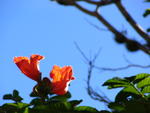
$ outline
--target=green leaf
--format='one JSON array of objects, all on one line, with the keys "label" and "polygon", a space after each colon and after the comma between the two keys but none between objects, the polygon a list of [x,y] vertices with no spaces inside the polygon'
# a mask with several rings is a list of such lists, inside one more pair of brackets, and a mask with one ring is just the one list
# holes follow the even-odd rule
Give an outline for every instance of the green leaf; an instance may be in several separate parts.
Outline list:
[{"label": "green leaf", "polygon": [[125,87],[122,91],[131,93],[139,95],[141,94],[136,90],[134,86],[127,86],[129,87]]},{"label": "green leaf", "polygon": [[39,95],[37,93],[33,92],[31,92],[30,95],[30,97],[39,97]]},{"label": "green leaf", "polygon": [[36,105],[41,105],[42,103],[41,99],[37,98],[33,99],[30,103],[30,104],[35,106]]},{"label": "green leaf", "polygon": [[147,86],[143,88],[142,92],[143,94],[146,93],[150,93],[150,86]]},{"label": "green leaf", "polygon": [[18,96],[17,97],[13,97],[13,100],[16,102],[20,102],[24,99],[22,97]]},{"label": "green leaf", "polygon": [[1,113],[5,112],[3,113],[16,113],[17,109],[18,110],[17,106],[13,103],[7,103],[1,106],[1,110],[4,111]]},{"label": "green leaf", "polygon": [[150,85],[150,77],[146,78],[141,81],[137,84],[137,87],[140,88]]},{"label": "green leaf", "polygon": [[24,108],[29,106],[29,104],[23,103],[7,103],[6,105],[12,106],[20,109]]},{"label": "green leaf", "polygon": [[10,106],[17,107],[17,104],[15,103],[7,103],[3,105],[6,106]]},{"label": "green leaf", "polygon": [[16,102],[20,102],[24,99],[23,98],[19,96],[19,92],[17,90],[13,90],[13,94],[7,94],[3,96],[3,99],[7,99],[12,100]]},{"label": "green leaf", "polygon": [[77,107],[73,110],[78,111],[82,111],[88,113],[98,113],[98,109],[97,111],[95,108],[87,106],[80,106],[78,107]]},{"label": "green leaf", "polygon": [[68,102],[72,105],[70,106],[74,106],[72,107],[76,106],[82,102],[84,100],[73,100]]},{"label": "green leaf", "polygon": [[69,102],[51,102],[47,104],[43,104],[39,105],[33,107],[34,112],[43,113],[61,113],[71,111],[73,108]]},{"label": "green leaf", "polygon": [[[128,92],[124,92],[122,89],[116,96],[115,98],[115,102],[126,102],[130,100],[132,98],[133,99],[134,98],[135,99],[139,99],[137,98],[142,97],[138,95],[133,93]],[[130,99],[129,98],[130,96]]]},{"label": "green leaf", "polygon": [[113,103],[109,103],[108,107],[111,109],[115,110],[116,111],[123,111],[125,109],[124,106],[118,103],[112,102]]},{"label": "green leaf", "polygon": [[111,112],[104,110],[102,110],[98,113],[111,113]]},{"label": "green leaf", "polygon": [[17,103],[17,107],[20,109],[25,108],[31,105],[28,104],[26,103]]},{"label": "green leaf", "polygon": [[108,89],[119,88],[124,87],[128,87],[130,85],[122,84],[121,85],[119,84],[115,85],[112,85],[108,86]]},{"label": "green leaf", "polygon": [[110,79],[105,82],[104,82],[103,86],[107,86],[116,85],[124,85],[129,84],[127,83],[129,82],[124,79],[117,77],[113,77],[115,78]]},{"label": "green leaf", "polygon": [[13,97],[18,97],[19,96],[19,92],[17,90],[13,90]]},{"label": "green leaf", "polygon": [[68,92],[64,95],[58,95],[50,98],[50,101],[64,101],[64,102],[68,100],[70,97],[71,99],[71,95],[70,92]]},{"label": "green leaf", "polygon": [[25,109],[23,113],[29,113],[29,108],[28,107],[26,108]]},{"label": "green leaf", "polygon": [[135,80],[136,76],[131,76],[129,77],[125,77],[123,78],[129,82],[133,82]]},{"label": "green leaf", "polygon": [[150,74],[144,73],[140,73],[142,74],[137,74],[135,80],[139,80],[140,79],[141,80],[145,78],[150,76]]},{"label": "green leaf", "polygon": [[12,100],[13,97],[12,94],[7,94],[3,96],[3,100],[4,99]]},{"label": "green leaf", "polygon": [[[25,103],[7,103],[3,105],[1,108],[2,109],[2,111],[4,111],[4,113],[24,113],[25,109],[30,105]],[[0,112],[1,113],[1,112]],[[3,112],[2,113],[3,113]]]},{"label": "green leaf", "polygon": [[150,15],[150,9],[146,9],[146,10],[143,15],[144,17],[148,17],[146,16]]}]

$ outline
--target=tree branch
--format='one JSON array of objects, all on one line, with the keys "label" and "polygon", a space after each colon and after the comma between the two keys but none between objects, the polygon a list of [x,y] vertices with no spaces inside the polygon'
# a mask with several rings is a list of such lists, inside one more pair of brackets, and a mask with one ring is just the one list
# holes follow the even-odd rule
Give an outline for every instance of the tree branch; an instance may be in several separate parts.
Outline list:
[{"label": "tree branch", "polygon": [[101,67],[94,65],[92,66],[95,68],[99,70],[108,71],[119,71],[124,70],[135,67],[137,68],[141,68],[145,69],[146,68],[150,68],[150,65],[144,65],[146,66],[142,65],[134,64],[130,64],[128,65],[123,67],[113,68]]},{"label": "tree branch", "polygon": [[98,1],[86,0],[75,0],[78,1],[82,1],[86,2],[90,4],[101,6],[103,6],[111,4],[118,1],[119,0],[102,0]]},{"label": "tree branch", "polygon": [[[98,7],[98,4],[95,10],[96,11],[91,11],[79,5],[79,4],[72,0],[71,1],[69,0],[69,3],[66,3],[68,1],[65,1],[65,5],[66,4],[70,4],[74,6],[81,11],[87,14],[96,18],[105,25],[108,29],[109,30],[115,35],[124,39],[126,43],[133,41],[132,40],[128,38],[123,34],[120,32],[113,26],[104,18],[103,19],[102,14],[101,16],[98,12],[99,5]],[[142,50],[144,52],[149,55],[150,55],[150,51],[149,48],[144,45],[143,45],[138,42],[134,40],[133,40],[135,45],[135,42],[137,47],[138,45],[138,49]],[[119,0],[107,0],[110,1],[112,1],[115,2]]]},{"label": "tree branch", "polygon": [[84,8],[83,7],[76,3],[74,3],[74,6],[83,12],[91,16],[95,16],[95,12],[94,11],[90,11]]},{"label": "tree branch", "polygon": [[129,22],[131,26],[135,29],[137,33],[147,41],[150,42],[150,35],[147,34],[140,25],[138,25],[135,21],[130,15],[123,5],[122,6],[121,0],[118,0],[118,2],[115,2],[115,3],[117,7],[125,18],[128,22],[128,24]]},{"label": "tree branch", "polygon": [[94,66],[94,62],[95,62],[100,52],[100,48],[97,53],[92,60],[89,60],[84,53],[80,48],[76,42],[75,45],[77,49],[83,57],[87,62],[89,67],[88,68],[87,84],[87,92],[89,96],[93,99],[98,101],[103,102],[106,104],[110,103],[111,102],[107,96],[103,93],[104,94],[100,94],[94,90],[93,89],[90,84],[92,73],[94,67],[92,66]]},{"label": "tree branch", "polygon": [[[118,31],[105,19],[97,12],[95,12],[96,14],[97,19],[103,23],[111,32],[118,36],[123,38],[126,42],[130,41],[127,37]],[[135,41],[136,42],[138,47],[139,47],[139,49],[150,55],[150,50],[143,45],[142,46],[139,42]]]}]

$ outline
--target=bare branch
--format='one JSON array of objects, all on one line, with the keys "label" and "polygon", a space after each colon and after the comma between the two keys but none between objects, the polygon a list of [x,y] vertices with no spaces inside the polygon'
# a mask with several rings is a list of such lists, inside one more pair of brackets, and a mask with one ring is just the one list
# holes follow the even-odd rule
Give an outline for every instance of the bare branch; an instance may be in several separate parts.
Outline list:
[{"label": "bare branch", "polygon": [[92,66],[96,69],[106,71],[119,71],[124,70],[135,67],[137,68],[141,68],[145,69],[146,68],[150,68],[150,65],[144,65],[146,66],[142,65],[134,64],[130,64],[128,65],[123,67],[113,68],[101,67],[94,65]]},{"label": "bare branch", "polygon": [[75,42],[74,41],[75,46],[80,53],[87,62],[89,62],[89,60],[84,53],[80,48],[78,44]]},{"label": "bare branch", "polygon": [[80,48],[76,42],[75,45],[77,49],[83,57],[83,59],[84,57],[87,62],[89,67],[88,69],[87,84],[87,92],[90,97],[95,100],[97,100],[101,102],[104,102],[106,104],[110,103],[110,99],[109,101],[108,97],[105,97],[107,96],[103,93],[104,94],[99,94],[98,92],[94,91],[92,87],[90,86],[90,82],[92,74],[94,63],[99,55],[101,49],[99,49],[97,53],[92,60],[89,60],[84,53]]},{"label": "bare branch", "polygon": [[[120,32],[113,26],[104,18],[103,17],[103,16],[99,14],[97,10],[98,9],[97,7],[95,11],[89,11],[89,10],[84,8],[78,4],[74,2],[74,4],[73,5],[81,11],[87,14],[97,18],[97,19],[105,25],[108,29],[109,30],[115,35],[116,35],[123,38],[126,42],[132,41]],[[145,47],[145,46],[134,40],[134,42],[136,42],[136,44],[140,50],[141,50],[147,54],[150,55],[150,51],[149,48]]]},{"label": "bare branch", "polygon": [[110,31],[107,29],[101,28],[95,24],[91,22],[87,19],[85,19],[87,22],[89,24],[97,29],[97,30],[102,31]]},{"label": "bare branch", "polygon": [[95,13],[93,11],[89,11],[89,10],[84,8],[78,4],[76,3],[74,3],[74,6],[83,12],[89,15],[94,16],[95,16]]},{"label": "bare branch", "polygon": [[[123,38],[126,42],[130,41],[127,37],[120,32],[115,29],[115,27],[114,27],[105,19],[97,12],[96,11],[96,16],[98,20],[102,22],[111,32],[118,36]],[[141,50],[150,55],[150,50],[143,45],[136,41],[137,45],[139,48]]]},{"label": "bare branch", "polygon": [[125,18],[128,22],[129,24],[130,22],[130,24],[136,31],[139,35],[147,41],[150,42],[150,35],[147,34],[140,25],[138,25],[135,21],[130,15],[123,5],[122,6],[121,0],[118,0],[118,2],[115,2],[116,5]]},{"label": "bare branch", "polygon": [[93,68],[93,64],[94,62],[89,61],[92,63],[89,63],[88,75],[87,82],[87,91],[89,95],[92,99],[97,100],[101,102],[105,102],[103,103],[107,104],[111,102],[109,98],[104,94],[100,94],[94,90],[93,89],[90,85],[90,82],[92,74]]},{"label": "bare branch", "polygon": [[119,0],[102,0],[98,1],[86,0],[75,0],[78,1],[82,1],[86,2],[90,4],[101,6],[103,6],[111,4],[118,1]]}]

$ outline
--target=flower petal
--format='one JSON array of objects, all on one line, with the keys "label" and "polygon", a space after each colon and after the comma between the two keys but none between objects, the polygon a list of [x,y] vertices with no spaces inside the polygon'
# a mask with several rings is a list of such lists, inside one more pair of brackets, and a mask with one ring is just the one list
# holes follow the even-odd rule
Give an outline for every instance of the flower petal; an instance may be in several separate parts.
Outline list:
[{"label": "flower petal", "polygon": [[41,76],[41,72],[39,70],[39,60],[43,59],[44,57],[45,56],[37,55],[32,55],[30,58],[30,59],[27,57],[14,57],[14,62],[18,67],[21,71],[21,72],[30,78],[36,81],[39,81]]},{"label": "flower petal", "polygon": [[65,66],[61,68],[61,67],[55,65],[50,73],[50,77],[52,78],[52,92],[59,95],[63,95],[63,94],[67,93],[68,89],[68,86],[71,81],[72,80],[74,79],[72,71],[72,67],[70,66]]}]

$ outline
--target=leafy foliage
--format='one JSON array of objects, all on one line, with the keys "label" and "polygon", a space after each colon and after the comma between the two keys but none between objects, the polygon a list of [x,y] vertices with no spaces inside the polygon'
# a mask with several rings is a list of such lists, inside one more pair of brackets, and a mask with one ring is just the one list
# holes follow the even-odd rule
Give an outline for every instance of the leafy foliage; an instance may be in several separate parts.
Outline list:
[{"label": "leafy foliage", "polygon": [[[29,95],[33,98],[29,104],[21,102],[23,98],[19,96],[19,92],[15,89],[12,94],[8,94],[4,95],[3,99],[6,100],[11,100],[14,102],[12,103],[5,103],[4,105],[0,106],[0,113],[150,113],[150,74],[144,73],[141,74],[136,74],[138,75],[123,78],[115,77],[104,82],[103,86],[107,86],[108,89],[122,88],[121,89],[116,96],[114,102],[110,102],[108,105],[109,111],[105,110],[98,111],[98,110],[92,107],[88,106],[79,106],[79,104],[83,101],[81,100],[69,100],[71,99],[71,95],[69,92],[64,95],[56,95],[52,94],[44,95],[44,97],[41,96],[40,93],[37,95],[33,92]],[[45,94],[43,91],[42,94],[44,93]],[[46,91],[48,90],[43,90]]]},{"label": "leafy foliage", "polygon": [[13,90],[13,93],[11,94],[7,94],[3,96],[3,99],[8,100],[12,100],[16,102],[20,102],[24,99],[20,96],[19,97],[19,92],[17,90]]},{"label": "leafy foliage", "polygon": [[8,99],[14,101],[14,103],[7,103],[1,106],[0,107],[0,113],[99,113],[97,112],[99,111],[94,108],[87,106],[76,106],[78,105],[83,101],[81,100],[68,100],[71,98],[71,94],[69,92],[64,95],[59,95],[61,96],[55,95],[50,95],[44,100],[36,95],[32,95],[33,93],[32,94],[31,92],[31,97],[35,97],[31,100],[30,104],[19,102],[21,101],[16,101],[16,97],[20,97],[21,98],[19,95],[19,93],[16,89],[15,91],[14,89],[13,94],[8,94],[4,95],[3,99]]},{"label": "leafy foliage", "polygon": [[134,76],[129,77],[121,78],[116,77],[108,80],[103,84],[103,86],[107,86],[109,88],[107,89],[122,88],[118,93],[116,96],[115,101],[116,102],[111,102],[108,106],[109,108],[113,110],[114,113],[149,113],[150,109],[150,101],[149,103],[150,97],[150,74],[145,73],[139,74],[138,74]]}]

